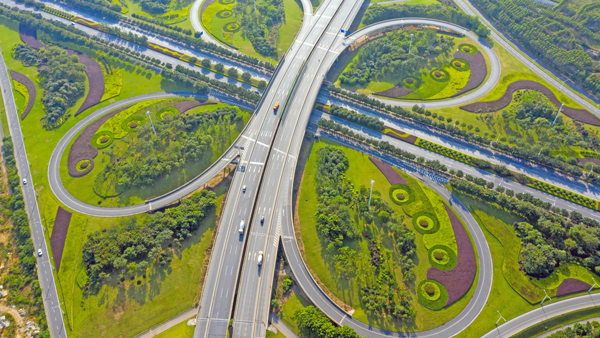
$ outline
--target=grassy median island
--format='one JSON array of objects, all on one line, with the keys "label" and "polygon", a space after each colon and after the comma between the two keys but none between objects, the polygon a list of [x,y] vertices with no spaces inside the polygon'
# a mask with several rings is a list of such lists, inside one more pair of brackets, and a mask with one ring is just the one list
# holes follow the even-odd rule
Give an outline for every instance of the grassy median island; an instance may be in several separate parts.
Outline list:
[{"label": "grassy median island", "polygon": [[302,24],[303,14],[302,6],[299,0],[277,0],[257,1],[255,13],[254,2],[246,0],[216,0],[208,5],[201,14],[202,24],[209,33],[219,41],[248,55],[265,61],[276,62],[287,52]]},{"label": "grassy median island", "polygon": [[[432,268],[428,255],[428,246],[439,241],[443,248],[431,246],[436,252],[450,250],[455,258],[456,243],[447,211],[444,215],[442,200],[434,191],[407,175],[388,166],[385,175],[369,158],[366,154],[325,141],[308,144],[310,151],[303,176],[298,205],[301,237],[307,262],[313,274],[335,298],[346,304],[346,310],[354,309],[353,317],[378,328],[397,331],[422,331],[441,325],[457,315],[468,302],[474,290],[473,286],[459,299],[448,306],[444,300],[449,296],[440,288],[427,297],[442,304],[435,312],[422,305],[417,294],[420,283],[427,279],[428,269]],[[396,204],[389,192],[392,186],[387,177],[394,175],[404,185],[409,186],[414,199],[407,212],[404,205]],[[440,232],[422,235],[414,226],[414,216],[420,211],[429,211],[438,220]],[[368,206],[370,179],[375,179],[370,212]],[[394,185],[394,191],[400,190],[401,185]],[[435,227],[422,222],[422,227]],[[382,303],[381,299],[389,299],[390,303]],[[448,263],[441,257],[440,264]],[[431,207],[440,204],[442,209]]]},{"label": "grassy median island", "polygon": [[[118,206],[142,203],[146,199],[164,194],[180,186],[201,173],[223,153],[237,137],[249,119],[250,114],[236,107],[213,102],[184,99],[154,99],[132,105],[116,113],[109,113],[84,129],[65,152],[61,162],[61,175],[64,185],[75,197],[84,202],[96,205],[109,206]],[[79,170],[84,160],[94,161],[91,170],[86,167],[84,173]],[[92,129],[98,122],[102,123],[99,128]],[[77,172],[71,169],[72,165],[77,165]],[[154,126],[150,122],[147,112],[149,112]],[[155,129],[158,136],[154,136]]]},{"label": "grassy median island", "polygon": [[186,33],[194,30],[189,17],[189,10],[194,1],[192,0],[135,0],[112,0],[114,3],[118,3],[122,8],[122,13],[126,15],[146,21],[156,22],[163,26]]},{"label": "grassy median island", "polygon": [[[340,64],[332,69],[329,76],[335,84],[343,88],[361,93],[373,94],[381,97],[404,100],[438,100],[460,95],[479,86],[487,76],[486,57],[475,47],[476,43],[468,38],[460,38],[436,33],[434,29],[394,31],[378,39],[368,42],[355,51],[346,51]],[[466,42],[470,47],[469,54],[459,48]],[[411,46],[411,33],[413,41]]]}]

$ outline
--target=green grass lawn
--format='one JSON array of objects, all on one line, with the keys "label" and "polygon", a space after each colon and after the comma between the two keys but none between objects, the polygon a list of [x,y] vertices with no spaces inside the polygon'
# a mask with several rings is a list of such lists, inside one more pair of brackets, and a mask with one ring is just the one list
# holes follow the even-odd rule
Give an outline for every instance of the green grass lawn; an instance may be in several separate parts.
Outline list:
[{"label": "green grass lawn", "polygon": [[[440,3],[436,0],[411,0],[407,1],[403,1],[396,4],[410,5],[414,5],[418,4],[425,5],[435,4]],[[389,0],[373,0],[369,3],[372,4],[377,4],[382,2],[391,1]]]},{"label": "green grass lawn", "polygon": [[295,332],[299,334],[299,330],[295,320],[291,319],[295,313],[295,312],[309,305],[307,301],[303,297],[292,292],[292,294],[288,300],[285,303],[279,314],[280,319],[289,327]]},{"label": "green grass lawn", "polygon": [[[360,296],[356,283],[351,283],[345,279],[340,279],[334,269],[331,255],[326,250],[326,245],[317,232],[315,215],[317,206],[316,184],[314,178],[317,157],[315,152],[321,148],[333,143],[326,140],[312,144],[311,154],[308,158],[303,178],[298,209],[300,213],[301,235],[306,255],[307,262],[311,269],[326,286],[328,290],[355,310],[353,317],[374,326],[389,330],[400,331],[421,331],[441,325],[455,316],[464,308],[474,291],[474,287],[461,299],[448,307],[438,311],[433,311],[426,308],[418,302],[415,292],[416,285],[425,278],[427,270],[430,266],[428,259],[428,252],[423,241],[423,235],[415,231],[416,235],[417,256],[411,258],[417,265],[414,270],[417,277],[415,283],[409,283],[408,291],[411,295],[411,303],[417,312],[415,320],[412,324],[402,324],[396,321],[386,320],[376,320],[368,316],[361,307]],[[348,148],[340,147],[348,158],[350,166],[345,176],[357,187],[363,184],[368,186],[370,178],[375,180],[373,190],[381,192],[381,198],[387,202],[399,215],[404,214],[401,207],[397,205],[390,199],[388,191],[391,186],[383,174],[371,163],[366,154]],[[346,243],[360,254],[369,255],[367,241],[359,240],[358,243]],[[425,193],[416,191],[416,200],[423,199],[422,210],[431,210],[431,203]],[[420,189],[431,189],[417,184],[416,180],[401,172],[410,185]],[[395,272],[397,280],[403,280],[401,270],[396,268]],[[408,216],[404,221],[410,229],[413,229],[411,220]],[[371,227],[382,236],[388,236],[378,227]],[[391,247],[392,241],[384,240],[384,247]]]},{"label": "green grass lawn", "polygon": [[176,325],[169,329],[153,337],[157,338],[189,338],[193,337],[195,326],[188,326],[186,321]]},{"label": "green grass lawn", "polygon": [[281,332],[275,333],[272,332],[267,330],[266,334],[266,338],[285,338],[285,334],[284,336]]},{"label": "green grass lawn", "polygon": [[127,5],[127,12],[124,14],[131,17],[133,13],[153,19],[159,19],[173,15],[178,16],[171,19],[164,18],[164,23],[174,23],[169,26],[176,26],[185,29],[194,30],[189,18],[189,10],[193,1],[187,0],[172,0],[168,13],[162,14],[153,14],[145,12],[138,1],[130,0],[119,0],[123,3]]}]

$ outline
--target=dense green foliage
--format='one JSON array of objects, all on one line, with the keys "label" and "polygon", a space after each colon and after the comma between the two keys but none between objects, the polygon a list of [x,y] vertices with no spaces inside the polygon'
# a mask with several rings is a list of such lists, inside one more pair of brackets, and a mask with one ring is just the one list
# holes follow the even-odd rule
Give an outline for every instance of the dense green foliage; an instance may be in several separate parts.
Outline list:
[{"label": "dense green foliage", "polygon": [[87,268],[89,288],[94,292],[99,290],[102,284],[112,273],[127,269],[130,274],[137,272],[143,273],[153,263],[166,265],[171,261],[168,252],[172,245],[176,247],[180,246],[182,241],[192,236],[194,232],[199,229],[200,224],[211,208],[215,207],[215,194],[207,190],[203,190],[193,194],[190,198],[182,200],[181,205],[171,209],[151,215],[142,222],[132,218],[125,220],[119,226],[111,228],[105,231],[96,231],[90,235],[84,245],[83,252],[83,262]]},{"label": "dense green foliage", "polygon": [[563,330],[561,330],[550,335],[548,338],[600,338],[600,325],[597,321],[593,321],[582,324],[576,322],[573,327],[569,327]]},{"label": "dense green foliage", "polygon": [[367,115],[358,113],[353,110],[347,109],[343,107],[335,105],[331,105],[329,110],[329,114],[339,117],[366,127],[370,128],[374,130],[379,131],[384,127],[384,122],[377,118]]},{"label": "dense green foliage", "polygon": [[[453,37],[438,36],[433,28],[420,31],[394,31],[381,38],[366,44],[346,71],[339,76],[340,82],[344,84],[366,84],[379,75],[390,75],[401,77],[414,73],[424,67],[432,60],[442,54],[452,52],[453,42]],[[409,54],[409,46],[411,42],[411,34],[414,34],[411,50]]]},{"label": "dense green foliage", "polygon": [[[399,253],[398,258],[405,282],[414,281],[415,277],[413,270],[414,264],[411,258],[416,253],[415,234],[403,223],[404,215],[398,216],[394,210],[382,199],[380,191],[373,191],[369,208],[369,189],[363,185],[356,190],[345,174],[349,166],[348,159],[341,149],[327,146],[318,150],[318,159],[315,179],[317,183],[317,192],[319,200],[317,215],[317,227],[320,234],[328,243],[327,252],[336,253],[334,261],[337,272],[341,275],[354,280],[358,283],[364,311],[373,316],[391,315],[398,319],[414,318],[416,312],[411,305],[408,292],[405,287],[400,287],[388,263],[383,264],[394,257],[396,252],[383,246],[381,239],[370,238],[369,249],[371,255],[369,263],[363,261],[356,251],[345,245],[351,240],[355,240],[362,236],[365,240],[369,240],[366,228],[363,234],[354,219],[355,215],[361,214],[366,225],[370,225],[376,220],[385,223]],[[369,274],[365,277],[358,273],[359,268],[368,266]]]},{"label": "dense green foliage", "polygon": [[196,161],[205,156],[212,156],[211,146],[213,142],[221,148],[225,147],[231,142],[231,125],[243,121],[242,113],[231,107],[222,107],[212,111],[193,114],[176,114],[154,122],[154,126],[157,136],[155,136],[151,124],[140,125],[138,133],[131,133],[122,140],[128,144],[124,152],[119,149],[123,146],[113,144],[107,149],[110,159],[109,163],[95,179],[98,185],[104,185],[108,182],[113,185],[117,193],[133,187],[141,187],[151,185],[160,177],[190,162]]},{"label": "dense green foliage", "polygon": [[38,51],[27,45],[19,44],[15,49],[15,58],[22,60],[24,64],[34,64],[36,59],[40,79],[40,83],[44,91],[42,101],[45,107],[45,115],[43,121],[45,127],[51,129],[61,124],[66,113],[68,108],[72,107],[85,92],[85,66],[79,63],[76,55],[68,55],[68,52],[58,47],[42,48]]},{"label": "dense green foliage", "polygon": [[478,18],[474,16],[470,16],[453,6],[447,1],[442,4],[423,5],[419,4],[415,5],[399,4],[382,6],[376,5],[369,7],[364,16],[363,23],[370,24],[381,21],[398,18],[415,17],[429,18],[441,20],[454,23],[467,28],[473,31],[476,31],[479,36],[488,36],[489,30],[479,22]]},{"label": "dense green foliage", "polygon": [[522,252],[523,259],[522,264],[524,271],[533,276],[544,277],[552,273],[557,263],[576,263],[581,264],[600,274],[600,252],[598,248],[600,244],[600,223],[588,218],[584,218],[578,213],[574,211],[570,213],[566,210],[553,207],[551,203],[541,201],[528,194],[519,193],[512,197],[513,192],[504,191],[500,192],[487,189],[480,185],[459,179],[451,178],[450,183],[453,189],[494,206],[523,217],[529,221],[515,224],[515,229],[525,246]]},{"label": "dense green foliage", "polygon": [[233,9],[235,16],[239,19],[239,23],[241,27],[242,34],[249,38],[255,51],[262,55],[267,56],[276,57],[277,55],[275,44],[278,39],[278,32],[279,28],[285,20],[285,14],[284,5],[282,0],[267,0],[254,2],[254,0],[237,0]]},{"label": "dense green foliage", "polygon": [[473,4],[479,8],[486,16],[497,24],[526,48],[533,52],[539,58],[548,63],[556,70],[578,82],[595,95],[600,94],[600,79],[595,75],[600,69],[600,63],[594,60],[590,47],[598,48],[600,44],[600,22],[598,18],[600,14],[598,3],[593,6],[586,6],[580,11],[554,9],[536,2],[527,0],[474,0]]},{"label": "dense green foliage", "polygon": [[353,329],[348,326],[336,327],[331,322],[320,310],[312,306],[307,306],[295,312],[292,318],[298,324],[299,334],[302,338],[358,338],[360,337]]},{"label": "dense green foliage", "polygon": [[166,13],[169,8],[169,6],[171,2],[170,0],[139,0],[139,2],[141,6],[144,11],[153,14],[162,14]]},{"label": "dense green foliage", "polygon": [[[36,250],[32,239],[28,216],[25,210],[25,206],[14,154],[14,145],[10,136],[4,138],[2,147],[4,160],[8,174],[8,187],[13,193],[9,195],[0,197],[0,216],[4,219],[10,219],[13,225],[9,242],[13,242],[16,248],[19,268],[14,267],[9,270],[6,279],[0,282],[9,293],[7,300],[10,304],[29,305],[29,314],[36,317],[42,330],[40,334],[42,338],[50,337],[46,321],[42,296],[42,291],[38,279],[35,254]],[[5,248],[3,243],[1,247],[3,256],[10,252],[10,244],[8,242]],[[32,295],[25,291],[28,286],[31,287]]]}]

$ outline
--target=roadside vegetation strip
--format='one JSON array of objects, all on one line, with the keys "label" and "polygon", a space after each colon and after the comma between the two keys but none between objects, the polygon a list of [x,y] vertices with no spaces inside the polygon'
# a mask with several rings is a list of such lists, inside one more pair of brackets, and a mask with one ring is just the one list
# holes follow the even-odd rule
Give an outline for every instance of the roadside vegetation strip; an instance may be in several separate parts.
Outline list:
[{"label": "roadside vegetation strip", "polygon": [[[553,92],[541,83],[529,80],[518,80],[508,85],[507,89],[503,96],[495,101],[481,102],[477,102],[461,106],[459,108],[471,112],[480,112],[497,111],[506,107],[510,104],[513,98],[513,93],[518,90],[529,89],[541,92],[543,94],[559,109],[563,104],[558,100]],[[565,106],[564,105],[561,112],[567,116],[577,121],[594,126],[600,126],[600,118],[584,109],[577,109]]]},{"label": "roadside vegetation strip", "polygon": [[445,271],[432,267],[427,272],[427,278],[435,280],[439,282],[445,287],[448,292],[448,300],[445,306],[448,306],[458,300],[468,292],[474,280],[477,270],[477,264],[474,249],[469,235],[461,221],[451,208],[445,203],[443,204],[447,212],[453,229],[457,244],[458,250],[456,267],[453,270]]},{"label": "roadside vegetation strip", "polygon": [[434,310],[439,310],[445,307],[448,301],[449,296],[448,292],[442,283],[435,280],[430,279],[426,279],[419,283],[416,291],[419,302],[424,306],[429,309]]},{"label": "roadside vegetation strip", "polygon": [[522,174],[513,173],[513,175],[519,183],[524,184],[531,187],[536,189],[561,198],[586,207],[595,210],[599,210],[599,201],[592,199],[577,193],[572,192],[568,190],[561,188]]},{"label": "roadside vegetation strip", "polygon": [[57,211],[52,230],[50,241],[53,257],[57,272],[60,272],[60,265],[63,253],[65,243],[67,236],[72,214],[68,211],[59,206]]},{"label": "roadside vegetation strip", "polygon": [[[509,338],[525,338],[538,337],[542,334],[550,331],[556,329],[563,327],[572,323],[589,319],[600,316],[600,307],[594,306],[581,310],[579,310],[556,316],[535,324],[512,336]],[[565,337],[574,338],[571,336],[565,336]],[[549,338],[556,338],[552,336]],[[592,337],[591,335],[586,337]]]},{"label": "roadside vegetation strip", "polygon": [[75,16],[69,13],[65,12],[61,10],[46,6],[42,7],[42,10],[49,13],[60,17],[68,20],[72,20]]},{"label": "roadside vegetation strip", "polygon": [[21,120],[25,119],[25,118],[33,107],[37,94],[37,89],[33,81],[23,74],[10,69],[11,76],[15,85],[15,89],[25,97],[27,104],[21,114]]},{"label": "roadside vegetation strip", "polygon": [[94,26],[98,25],[98,23],[89,21],[79,17],[76,17],[71,20],[78,23],[82,23],[86,25],[87,26]]},{"label": "roadside vegetation strip", "polygon": [[[130,105],[118,109],[101,117],[86,127],[77,137],[69,149],[67,160],[67,166],[70,177],[80,177],[85,175],[93,169],[94,165],[94,159],[98,154],[98,149],[92,145],[91,141],[98,130],[108,119],[122,111],[132,106]],[[82,171],[78,170],[78,163],[84,160],[90,160],[90,165],[83,170]]]},{"label": "roadside vegetation strip", "polygon": [[104,94],[105,86],[104,78],[102,68],[99,63],[86,55],[81,53],[76,53],[79,57],[79,62],[86,67],[85,71],[88,78],[89,86],[89,92],[82,104],[75,114],[76,116],[87,109],[101,102]]},{"label": "roadside vegetation strip", "polygon": [[583,281],[577,279],[569,278],[563,281],[556,290],[556,296],[561,296],[573,293],[587,291],[590,289],[591,285]]}]

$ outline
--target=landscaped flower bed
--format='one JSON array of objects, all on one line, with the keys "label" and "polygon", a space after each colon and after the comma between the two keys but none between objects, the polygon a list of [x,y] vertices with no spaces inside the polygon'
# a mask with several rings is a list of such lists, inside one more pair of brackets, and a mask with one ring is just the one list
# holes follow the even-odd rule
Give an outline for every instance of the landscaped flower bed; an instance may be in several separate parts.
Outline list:
[{"label": "landscaped flower bed", "polygon": [[384,126],[383,131],[383,133],[390,136],[406,142],[414,145],[418,138],[415,136],[404,132],[394,128],[388,126]]},{"label": "landscaped flower bed", "polygon": [[50,239],[53,257],[57,272],[61,271],[60,270],[60,265],[65,243],[72,214],[68,211],[59,206],[57,212],[54,222]]},{"label": "landscaped flower bed", "polygon": [[436,245],[429,249],[428,253],[429,261],[433,267],[443,270],[447,271],[455,268],[457,263],[457,257],[455,252],[450,248],[443,245]]},{"label": "landscaped flower bed", "polygon": [[193,108],[204,105],[209,105],[218,104],[215,102],[210,102],[194,100],[187,100],[175,104],[171,106],[179,111],[179,113],[184,113]]},{"label": "landscaped flower bed", "polygon": [[[459,96],[480,86],[486,78],[488,70],[487,69],[487,65],[484,57],[481,52],[476,50],[473,46],[468,47],[469,48],[470,53],[464,51],[465,47],[462,48],[463,52],[459,51],[454,53],[454,58],[458,61],[463,60],[467,62],[471,72],[468,82],[462,89],[451,97]],[[453,62],[454,69],[463,70],[460,68],[465,66],[462,62],[460,67],[457,67]],[[459,50],[460,48],[465,45],[460,45]],[[474,49],[476,53],[472,53]]]},{"label": "landscaped flower bed", "polygon": [[89,91],[87,96],[83,103],[74,115],[76,116],[87,109],[101,102],[102,98],[104,94],[104,88],[105,84],[102,69],[98,63],[86,55],[81,53],[76,53],[79,57],[79,62],[87,67],[85,71],[88,78],[89,84]]},{"label": "landscaped flower bed", "polygon": [[562,296],[567,294],[585,291],[589,290],[591,286],[587,283],[577,279],[568,278],[563,281],[558,287],[556,292],[556,296]]},{"label": "landscaped flower bed", "polygon": [[439,221],[436,215],[425,210],[415,213],[412,217],[412,222],[415,229],[422,234],[433,234],[439,231],[440,227]]},{"label": "landscaped flower bed", "polygon": [[409,94],[413,92],[413,90],[405,88],[399,84],[396,84],[395,86],[391,88],[384,91],[378,92],[373,93],[374,95],[387,97],[392,98],[396,98],[404,96]]},{"label": "landscaped flower bed", "polygon": [[[552,91],[540,83],[529,80],[519,80],[508,85],[506,92],[504,93],[502,97],[494,101],[472,103],[464,106],[460,106],[461,109],[471,112],[476,112],[481,111],[485,112],[490,111],[497,111],[506,107],[511,103],[513,97],[513,93],[518,90],[529,89],[538,91],[545,95],[556,107],[561,107],[562,103],[558,100]],[[589,125],[600,126],[600,119],[586,110],[573,108],[564,106],[561,112],[573,119]]]},{"label": "landscaped flower bed", "polygon": [[474,250],[469,235],[460,220],[448,205],[444,204],[447,212],[450,219],[456,240],[458,250],[456,267],[448,271],[441,270],[435,267],[430,268],[427,272],[427,278],[440,282],[446,289],[448,293],[448,298],[445,306],[452,304],[466,294],[470,288],[475,278],[477,267]]},{"label": "landscaped flower bed", "polygon": [[397,204],[401,205],[410,203],[414,201],[415,197],[414,191],[409,185],[405,184],[397,184],[390,187],[389,193],[392,200]]},{"label": "landscaped flower bed", "polygon": [[449,295],[446,289],[442,284],[435,280],[428,279],[423,281],[419,284],[417,288],[417,292],[418,298],[421,304],[426,307],[433,310],[438,310],[444,308],[448,300]]},{"label": "landscaped flower bed", "polygon": [[17,85],[14,87],[26,98],[27,104],[25,108],[21,114],[22,121],[28,114],[31,110],[34,104],[35,99],[37,94],[37,90],[35,85],[32,80],[23,74],[20,73],[13,70],[10,70],[11,75],[12,79],[23,86],[20,91]]},{"label": "landscaped flower bed", "polygon": [[386,163],[378,159],[372,157],[368,157],[370,161],[377,166],[377,168],[381,171],[392,186],[401,184],[402,185],[407,185],[407,183],[404,179],[393,167]]}]

